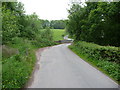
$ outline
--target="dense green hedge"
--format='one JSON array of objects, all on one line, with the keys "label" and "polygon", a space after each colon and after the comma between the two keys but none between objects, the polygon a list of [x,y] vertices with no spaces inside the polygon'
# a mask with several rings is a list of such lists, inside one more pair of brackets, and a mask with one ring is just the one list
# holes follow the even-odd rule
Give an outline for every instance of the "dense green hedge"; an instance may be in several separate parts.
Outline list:
[{"label": "dense green hedge", "polygon": [[102,60],[112,61],[110,62],[120,63],[120,52],[118,47],[103,46],[102,46],[95,44],[89,43],[82,41],[79,42],[74,44],[75,47],[79,48],[80,52],[80,53],[85,54],[89,57],[91,58],[95,58],[95,59],[99,60],[103,59]]},{"label": "dense green hedge", "polygon": [[120,67],[119,65],[120,61],[120,52],[118,47],[102,46],[96,44],[84,42],[85,41],[78,41],[80,42],[75,42],[73,45],[69,46],[70,49],[80,56],[83,56],[88,59],[86,60],[88,61],[101,69],[111,77],[118,81],[120,81],[120,72],[118,72],[118,71]]},{"label": "dense green hedge", "polygon": [[46,39],[42,39],[40,40],[36,41],[38,40],[30,41],[32,42],[32,46],[33,45],[36,47],[42,47],[40,48],[48,46],[56,45],[58,44],[54,42]]}]

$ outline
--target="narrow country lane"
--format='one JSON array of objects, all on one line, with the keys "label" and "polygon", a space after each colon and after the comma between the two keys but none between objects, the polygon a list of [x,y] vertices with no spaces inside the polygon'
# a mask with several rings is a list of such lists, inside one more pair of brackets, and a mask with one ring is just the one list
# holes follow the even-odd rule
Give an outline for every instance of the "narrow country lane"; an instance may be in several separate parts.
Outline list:
[{"label": "narrow country lane", "polygon": [[34,74],[30,83],[27,84],[29,84],[27,88],[117,88],[118,86],[115,82],[99,71],[95,68],[91,66],[91,65],[84,61],[75,54],[70,50],[69,50],[67,46],[70,44],[60,44],[62,45],[57,45],[46,49],[42,51],[41,55],[39,55],[40,57],[39,61],[37,63],[37,68],[34,73]]}]

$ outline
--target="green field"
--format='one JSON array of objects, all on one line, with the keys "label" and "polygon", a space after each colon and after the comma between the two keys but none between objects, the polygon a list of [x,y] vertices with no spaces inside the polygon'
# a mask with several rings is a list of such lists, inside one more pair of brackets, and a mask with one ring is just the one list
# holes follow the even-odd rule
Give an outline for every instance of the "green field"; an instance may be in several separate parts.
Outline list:
[{"label": "green field", "polygon": [[54,41],[63,40],[62,34],[63,35],[65,35],[65,30],[63,29],[51,29],[51,30],[53,33],[53,39]]}]

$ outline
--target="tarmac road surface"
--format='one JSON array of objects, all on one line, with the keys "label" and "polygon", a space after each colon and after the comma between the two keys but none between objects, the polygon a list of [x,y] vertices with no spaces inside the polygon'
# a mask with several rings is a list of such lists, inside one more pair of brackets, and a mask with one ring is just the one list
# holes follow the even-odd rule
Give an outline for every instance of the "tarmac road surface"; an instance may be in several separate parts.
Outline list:
[{"label": "tarmac road surface", "polygon": [[70,50],[69,50],[67,46],[70,44],[60,44],[62,45],[58,45],[48,48],[44,49],[40,55],[39,53],[40,58],[37,63],[36,69],[32,78],[28,84],[28,87],[26,88],[118,88],[118,85],[112,80],[108,77],[92,66],[80,58]]}]

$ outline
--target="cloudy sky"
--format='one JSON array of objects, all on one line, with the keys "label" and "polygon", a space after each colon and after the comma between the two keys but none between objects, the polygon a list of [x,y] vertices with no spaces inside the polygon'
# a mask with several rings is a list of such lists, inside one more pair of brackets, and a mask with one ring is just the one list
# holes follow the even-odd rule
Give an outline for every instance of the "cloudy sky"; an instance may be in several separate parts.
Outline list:
[{"label": "cloudy sky", "polygon": [[55,20],[66,19],[68,15],[67,9],[69,9],[69,5],[71,0],[17,0],[23,3],[24,5],[24,9],[25,7],[26,14],[33,14],[31,13],[36,12],[37,15],[42,19]]}]

